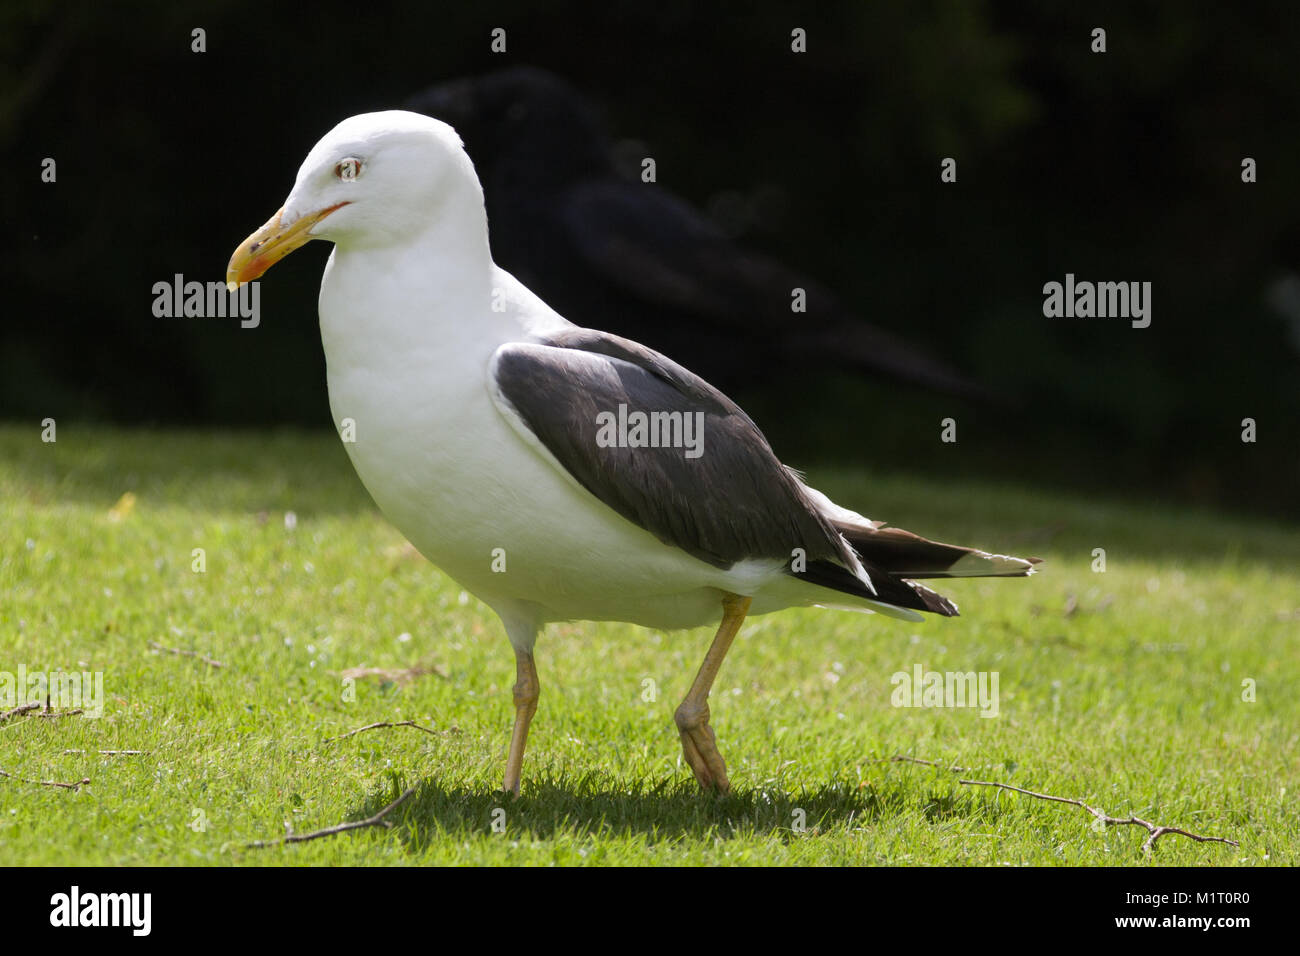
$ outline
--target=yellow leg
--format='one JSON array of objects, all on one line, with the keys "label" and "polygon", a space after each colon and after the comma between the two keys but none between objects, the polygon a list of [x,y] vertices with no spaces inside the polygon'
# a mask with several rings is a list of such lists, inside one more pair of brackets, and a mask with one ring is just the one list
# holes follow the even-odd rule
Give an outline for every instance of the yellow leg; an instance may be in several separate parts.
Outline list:
[{"label": "yellow leg", "polygon": [[723,759],[716,746],[715,735],[708,722],[710,714],[708,696],[719,669],[750,607],[751,598],[727,593],[722,602],[724,612],[721,624],[688,694],[675,712],[675,721],[680,733],[685,758],[703,789],[727,793],[730,788]]},{"label": "yellow leg", "polygon": [[532,652],[516,649],[517,679],[513,692],[516,714],[507,762],[503,789],[518,796],[520,792],[521,770],[530,722],[536,711],[540,688]]}]

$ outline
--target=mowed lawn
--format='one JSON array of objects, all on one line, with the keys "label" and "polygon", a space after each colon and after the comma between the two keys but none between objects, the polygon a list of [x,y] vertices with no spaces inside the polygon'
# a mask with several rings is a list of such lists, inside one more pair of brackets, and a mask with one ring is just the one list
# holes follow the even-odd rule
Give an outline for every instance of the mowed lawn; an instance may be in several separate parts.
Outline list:
[{"label": "mowed lawn", "polygon": [[[0,671],[102,671],[103,717],[14,715],[1,723],[0,864],[874,864],[1297,865],[1297,771],[1300,767],[1300,535],[1295,528],[1163,508],[1149,500],[1100,502],[1040,491],[845,469],[810,469],[810,480],[847,506],[932,537],[1045,558],[1044,573],[1029,579],[943,582],[964,616],[915,624],[843,612],[801,609],[749,620],[724,666],[712,698],[713,723],[734,784],[731,797],[702,796],[682,760],[672,716],[712,636],[708,629],[666,634],[608,622],[551,625],[537,646],[542,692],[517,801],[499,792],[512,716],[513,655],[495,616],[413,552],[373,506],[332,434],[126,431],[64,425],[47,445],[36,426],[0,428]],[[924,670],[998,672],[999,710],[893,707],[892,674]],[[988,780],[1086,801],[1108,813],[1240,840],[1240,847],[1164,836],[1147,861],[1140,826],[1101,828],[1080,808],[957,781]],[[389,817],[395,825],[258,850],[247,843],[366,818],[411,785],[417,791]],[[961,773],[888,760],[897,754],[971,768]],[[412,720],[434,733],[403,725],[330,739],[373,722]],[[1105,548],[1106,572],[1093,572],[1094,548]],[[77,790],[40,784],[90,779]],[[194,571],[194,548],[203,548],[206,571]]]}]

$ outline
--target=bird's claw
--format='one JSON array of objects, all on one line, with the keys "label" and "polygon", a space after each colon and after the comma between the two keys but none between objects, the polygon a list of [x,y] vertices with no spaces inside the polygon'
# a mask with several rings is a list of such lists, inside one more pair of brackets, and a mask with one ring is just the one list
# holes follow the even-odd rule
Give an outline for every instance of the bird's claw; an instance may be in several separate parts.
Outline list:
[{"label": "bird's claw", "polygon": [[724,761],[716,746],[716,738],[713,730],[705,721],[697,725],[679,727],[684,755],[702,789],[723,794],[730,792],[730,785]]}]

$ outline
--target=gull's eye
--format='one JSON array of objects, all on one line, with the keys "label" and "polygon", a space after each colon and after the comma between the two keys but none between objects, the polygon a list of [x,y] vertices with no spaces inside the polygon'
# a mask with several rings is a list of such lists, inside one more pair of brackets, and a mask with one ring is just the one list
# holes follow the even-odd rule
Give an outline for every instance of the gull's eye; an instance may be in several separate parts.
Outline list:
[{"label": "gull's eye", "polygon": [[353,181],[357,179],[360,174],[362,168],[362,164],[361,160],[353,157],[349,157],[342,160],[336,164],[335,171],[336,178],[342,181]]}]

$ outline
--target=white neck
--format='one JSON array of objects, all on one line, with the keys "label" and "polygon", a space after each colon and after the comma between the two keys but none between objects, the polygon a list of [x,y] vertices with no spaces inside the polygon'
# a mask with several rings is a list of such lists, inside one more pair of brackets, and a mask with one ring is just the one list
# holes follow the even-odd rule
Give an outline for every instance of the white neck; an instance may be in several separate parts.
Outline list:
[{"label": "white neck", "polygon": [[492,309],[496,271],[490,255],[482,196],[457,192],[414,240],[356,247],[342,237],[329,260],[322,282],[319,305],[323,346],[330,364],[362,364],[374,369],[430,361],[430,352],[459,354],[463,362],[518,335],[518,317]]}]

